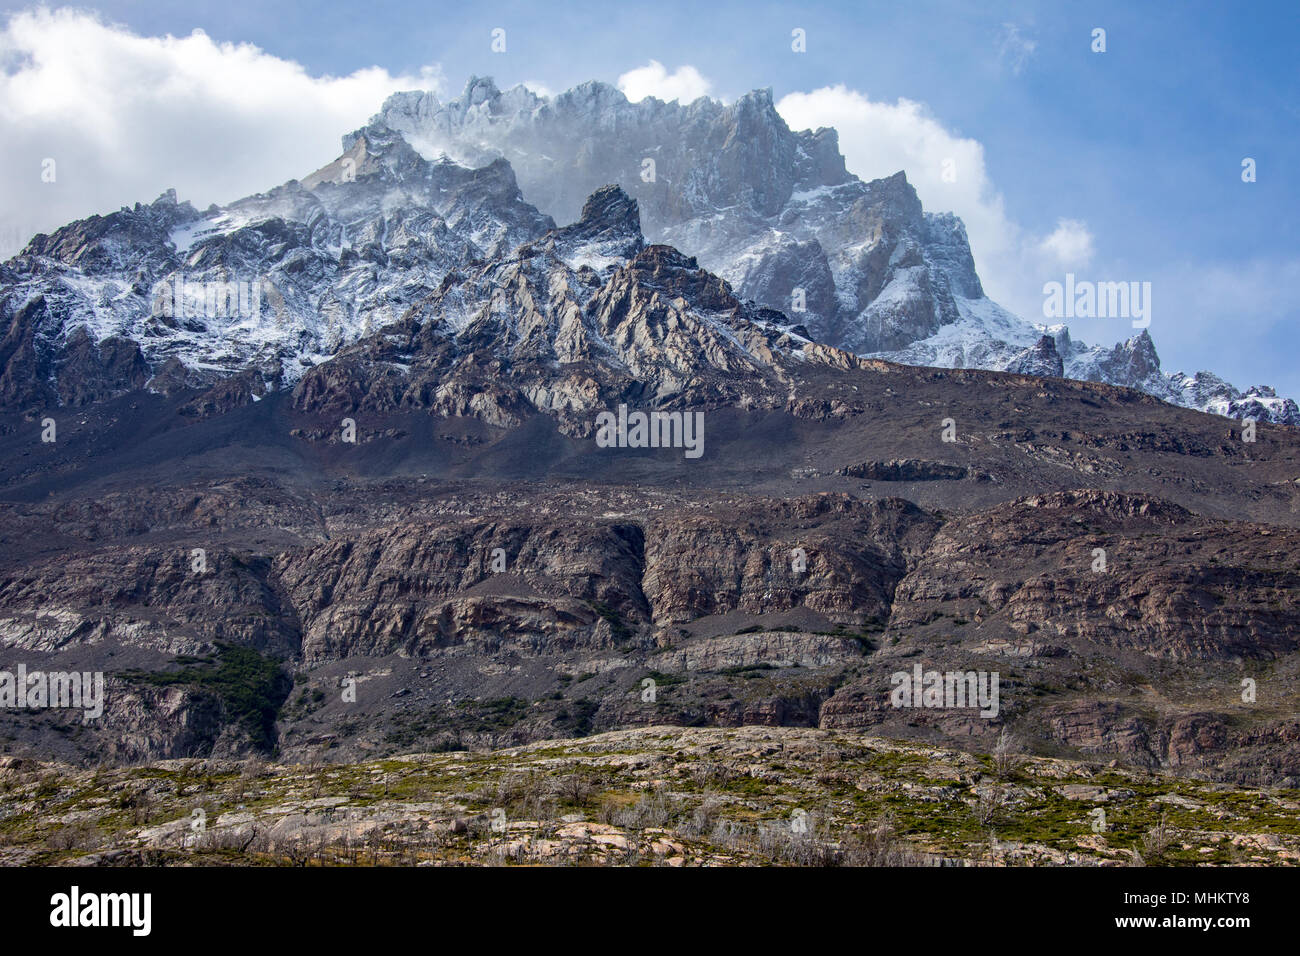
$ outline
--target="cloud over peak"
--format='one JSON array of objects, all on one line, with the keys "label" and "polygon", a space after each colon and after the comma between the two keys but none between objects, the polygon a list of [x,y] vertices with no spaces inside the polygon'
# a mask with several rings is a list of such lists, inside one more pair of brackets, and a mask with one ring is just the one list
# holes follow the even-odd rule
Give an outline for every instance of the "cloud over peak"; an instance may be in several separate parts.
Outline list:
[{"label": "cloud over peak", "polygon": [[1024,315],[1037,315],[1040,308],[1042,276],[1052,277],[1066,259],[1090,259],[1093,253],[1092,236],[1085,222],[1062,218],[1050,236],[1034,236],[1008,217],[1003,198],[990,179],[981,142],[950,131],[923,104],[903,98],[893,103],[875,101],[860,92],[838,84],[805,93],[787,94],[777,104],[777,110],[793,130],[834,126],[849,170],[865,180],[885,177],[903,169],[928,212],[952,211],[964,221],[978,272],[988,296]]},{"label": "cloud over peak", "polygon": [[671,72],[661,63],[652,59],[647,65],[633,69],[619,76],[616,85],[632,102],[638,102],[646,97],[653,96],[666,102],[677,101],[685,105],[702,96],[709,96],[712,85],[694,66],[684,65]]},{"label": "cloud over peak", "polygon": [[36,231],[47,231],[69,221],[154,197],[170,186],[199,206],[227,201],[306,173],[338,156],[340,134],[363,124],[388,94],[400,89],[439,87],[439,70],[430,66],[410,75],[393,75],[375,66],[344,76],[311,76],[300,64],[274,56],[251,44],[218,43],[199,29],[187,36],[144,37],[83,10],[34,8],[11,15],[0,30],[0,158],[9,174],[0,183],[0,255],[9,256]]}]

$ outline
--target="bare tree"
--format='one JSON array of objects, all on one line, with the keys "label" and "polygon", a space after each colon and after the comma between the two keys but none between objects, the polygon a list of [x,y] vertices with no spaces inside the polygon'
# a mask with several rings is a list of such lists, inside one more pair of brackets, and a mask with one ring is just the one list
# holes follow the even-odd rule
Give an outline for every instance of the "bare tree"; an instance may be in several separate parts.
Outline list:
[{"label": "bare tree", "polygon": [[1001,731],[997,742],[992,753],[993,763],[995,772],[999,778],[1004,779],[1011,777],[1023,762],[1022,748],[1019,740],[1004,727]]},{"label": "bare tree", "polygon": [[989,787],[978,793],[975,811],[978,820],[981,827],[989,827],[1000,818],[1007,802],[1006,793],[1000,787]]},{"label": "bare tree", "polygon": [[576,807],[581,808],[586,806],[592,795],[593,787],[583,774],[575,773],[562,778],[557,785],[557,791],[561,797],[567,800]]},{"label": "bare tree", "polygon": [[1143,835],[1141,842],[1141,857],[1152,862],[1160,862],[1174,841],[1174,833],[1167,823],[1167,814],[1162,814],[1160,821]]}]

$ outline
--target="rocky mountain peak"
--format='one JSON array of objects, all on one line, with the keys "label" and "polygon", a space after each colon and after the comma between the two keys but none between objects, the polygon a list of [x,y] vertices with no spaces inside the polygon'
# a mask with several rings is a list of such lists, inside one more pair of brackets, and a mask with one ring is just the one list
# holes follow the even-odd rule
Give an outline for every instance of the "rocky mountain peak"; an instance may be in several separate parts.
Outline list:
[{"label": "rocky mountain peak", "polygon": [[462,99],[467,105],[476,106],[486,102],[494,102],[500,99],[500,91],[491,77],[480,77],[472,75],[467,82],[462,95]]},{"label": "rocky mountain peak", "polygon": [[1137,381],[1142,381],[1160,372],[1160,361],[1153,342],[1147,330],[1143,329],[1140,333],[1115,346],[1110,357],[1103,364],[1105,368],[1115,379]]},{"label": "rocky mountain peak", "polygon": [[904,171],[867,183],[848,173],[835,130],[793,132],[776,109],[771,90],[753,90],[728,105],[703,97],[688,105],[648,98],[634,104],[609,84],[589,82],[545,101],[520,86],[505,92],[474,79],[460,98],[444,104],[416,93],[390,99],[376,119],[402,134],[427,155],[442,153],[474,166],[502,156],[515,168],[523,195],[560,221],[576,220],[582,202],[603,184],[616,183],[637,202],[647,241],[676,246],[765,308],[789,312],[819,340],[866,353],[905,345],[959,319],[958,297],[983,297],[964,230],[955,216],[929,221]]},{"label": "rocky mountain peak", "polygon": [[910,226],[919,226],[923,216],[922,204],[915,189],[908,180],[905,171],[900,170],[892,175],[873,181],[869,184],[871,204],[881,217],[893,219]]},{"label": "rocky mountain peak", "polygon": [[[708,276],[705,299],[724,312],[744,301],[776,317],[767,323],[856,354],[910,364],[984,368],[1126,385],[1192,408],[1300,423],[1294,403],[1258,389],[1245,395],[1208,373],[1165,375],[1146,332],[1112,348],[1072,342],[1065,327],[1044,330],[1000,308],[985,297],[963,223],[952,213],[926,211],[904,171],[866,182],[848,171],[834,129],[792,131],[776,109],[771,90],[753,90],[728,105],[703,97],[687,105],[650,98],[634,103],[609,83],[590,81],[552,98],[519,86],[503,91],[489,77],[471,77],[460,96],[445,103],[430,91],[393,93],[366,126],[344,136],[341,156],[305,177],[201,214],[169,190],[152,203],[77,222],[34,240],[0,274],[11,294],[0,300],[0,316],[17,342],[0,374],[12,401],[111,393],[115,361],[94,389],[65,388],[55,380],[70,367],[55,358],[68,350],[99,356],[73,333],[82,328],[93,345],[112,338],[138,343],[153,373],[178,361],[204,380],[257,368],[267,383],[291,384],[342,347],[403,316],[456,270],[509,257],[541,241],[570,270],[624,268],[650,245],[672,249]],[[203,291],[272,289],[256,315],[157,315],[151,290],[179,280]],[[119,385],[129,388],[139,370],[133,364]],[[667,264],[666,252],[645,259]]]},{"label": "rocky mountain peak", "polygon": [[592,231],[598,234],[615,233],[622,235],[630,234],[641,235],[639,211],[636,200],[631,198],[615,183],[600,188],[590,196],[584,205],[579,222],[573,227]]},{"label": "rocky mountain peak", "polygon": [[578,221],[555,232],[556,240],[568,247],[570,256],[598,254],[605,257],[630,258],[638,253],[644,244],[637,202],[616,185],[607,185],[594,192],[584,205],[581,216]]},{"label": "rocky mountain peak", "polygon": [[1051,335],[1043,334],[1035,345],[1022,352],[1005,370],[1017,373],[1047,377],[1061,377],[1063,373],[1063,360],[1057,349],[1055,340]]}]

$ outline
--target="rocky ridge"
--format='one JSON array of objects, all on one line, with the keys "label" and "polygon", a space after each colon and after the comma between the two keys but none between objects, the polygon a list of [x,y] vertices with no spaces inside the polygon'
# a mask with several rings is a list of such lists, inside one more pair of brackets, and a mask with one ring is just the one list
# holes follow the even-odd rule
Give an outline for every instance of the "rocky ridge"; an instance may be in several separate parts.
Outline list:
[{"label": "rocky ridge", "polygon": [[[395,93],[366,127],[343,137],[344,153],[314,174],[203,213],[168,192],[153,203],[83,220],[34,239],[0,270],[0,404],[7,408],[78,407],[142,387],[170,394],[181,388],[222,388],[195,412],[259,400],[268,392],[289,388],[358,340],[408,318],[413,305],[446,305],[432,296],[448,280],[510,256],[564,222],[581,222],[585,200],[612,183],[635,200],[650,245],[672,247],[720,278],[750,315],[821,344],[893,362],[1067,377],[1137,388],[1166,401],[1231,417],[1297,424],[1300,409],[1265,386],[1239,391],[1209,372],[1165,374],[1146,331],[1110,349],[1073,342],[1065,327],[1040,328],[1005,311],[984,296],[960,219],[925,211],[903,173],[866,183],[846,171],[834,130],[792,132],[777,114],[769,91],[756,91],[727,106],[703,98],[687,106],[650,99],[634,104],[608,84],[588,83],[548,100],[519,87],[502,93],[489,79],[472,78],[461,97],[444,104],[430,93]],[[596,251],[584,263],[573,245],[567,264],[596,271],[633,255],[631,246]],[[462,408],[472,399],[456,389],[438,399],[445,408]],[[542,385],[541,402],[576,402],[572,383],[561,398]]]},{"label": "rocky ridge", "polygon": [[925,212],[904,172],[866,183],[846,170],[835,129],[792,131],[776,111],[770,91],[756,90],[727,105],[703,97],[688,105],[649,98],[633,103],[608,83],[589,82],[552,97],[541,97],[521,85],[502,92],[490,78],[472,77],[459,97],[444,102],[431,92],[392,94],[366,128],[397,130],[421,151],[477,166],[504,157],[516,171],[526,197],[561,222],[574,218],[584,197],[604,183],[617,183],[640,203],[649,240],[676,246],[731,283],[740,297],[792,316],[817,340],[856,353],[909,364],[1054,375],[1137,388],[1170,402],[1231,417],[1300,424],[1300,408],[1263,386],[1241,392],[1211,373],[1164,373],[1147,332],[1109,348],[1074,342],[1064,326],[1045,327],[1017,317],[984,296],[963,225],[952,213]]}]

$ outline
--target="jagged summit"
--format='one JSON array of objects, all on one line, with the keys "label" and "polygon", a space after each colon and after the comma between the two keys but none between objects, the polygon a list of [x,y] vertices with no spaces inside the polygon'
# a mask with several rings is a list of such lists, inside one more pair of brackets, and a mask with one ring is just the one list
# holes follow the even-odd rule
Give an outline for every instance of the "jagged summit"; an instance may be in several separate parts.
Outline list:
[{"label": "jagged summit", "polygon": [[446,155],[473,166],[503,156],[515,167],[524,195],[561,222],[577,217],[580,201],[605,183],[616,182],[638,202],[647,240],[679,247],[763,306],[789,312],[819,340],[861,352],[899,348],[959,319],[957,297],[981,298],[982,292],[961,222],[955,216],[926,214],[904,171],[866,184],[847,171],[834,129],[793,132],[775,109],[771,90],[755,90],[726,105],[704,97],[686,105],[649,98],[634,104],[609,84],[588,83],[546,100],[521,87],[502,92],[490,81],[474,78],[460,97],[443,104],[431,93],[394,94],[371,122],[399,131],[427,155]]},{"label": "jagged summit", "polygon": [[[1300,423],[1297,406],[1261,387],[1241,392],[1210,373],[1165,375],[1148,334],[1109,348],[1082,346],[1063,327],[1041,328],[1003,310],[984,295],[963,223],[951,213],[927,212],[903,171],[867,183],[847,171],[834,129],[792,131],[776,110],[770,90],[755,90],[726,105],[703,96],[688,105],[649,98],[633,104],[615,87],[595,80],[548,98],[519,86],[502,92],[489,77],[471,77],[460,96],[444,103],[432,92],[393,93],[365,126],[343,136],[341,156],[303,178],[201,213],[169,190],[152,203],[77,222],[33,241],[0,270],[0,313],[10,343],[0,355],[0,402],[13,408],[82,401],[130,388],[201,384],[251,371],[260,388],[286,388],[348,344],[398,320],[457,271],[511,258],[518,248],[544,238],[565,268],[603,273],[641,255],[647,244],[672,247],[722,281],[738,301],[750,302],[768,324],[853,353],[902,363],[1058,375],[1135,387],[1169,401],[1226,414]],[[195,290],[199,298],[173,315],[158,309],[158,285]],[[229,309],[230,292],[256,309]]]},{"label": "jagged summit", "polygon": [[554,238],[569,249],[568,258],[595,257],[604,259],[629,258],[639,252],[644,244],[637,202],[616,185],[608,185],[597,190],[588,199],[577,222],[558,231]]},{"label": "jagged summit", "polygon": [[[560,221],[576,219],[581,201],[599,186],[615,181],[638,201],[648,241],[675,245],[730,282],[740,296],[789,314],[821,342],[903,363],[1052,373],[1058,364],[1039,340],[1051,333],[1064,375],[1143,389],[1164,399],[1208,410],[1235,407],[1231,385],[1209,394],[1208,378],[1194,388],[1181,387],[1184,376],[1161,373],[1153,345],[1130,341],[1111,347],[1089,347],[1015,316],[985,297],[962,221],[951,213],[925,211],[903,172],[866,183],[847,171],[834,129],[793,132],[776,111],[770,90],[754,90],[729,105],[705,98],[686,104],[648,98],[634,104],[610,84],[592,81],[547,99],[519,86],[502,92],[491,80],[475,77],[459,97],[443,103],[432,93],[399,93],[389,98],[373,120],[400,132],[427,155],[448,155],[473,166],[503,156],[515,167],[524,196]],[[1282,402],[1265,417],[1300,422]]]}]

